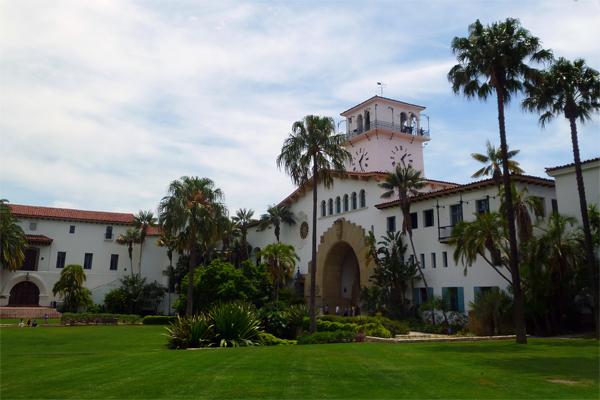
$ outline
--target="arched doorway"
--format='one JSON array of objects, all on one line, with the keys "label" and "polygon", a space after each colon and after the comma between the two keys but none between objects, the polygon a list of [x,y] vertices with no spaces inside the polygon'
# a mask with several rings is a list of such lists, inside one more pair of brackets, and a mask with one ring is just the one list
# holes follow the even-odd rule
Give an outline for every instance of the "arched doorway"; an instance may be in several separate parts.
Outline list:
[{"label": "arched doorway", "polygon": [[37,285],[32,282],[28,281],[24,281],[15,285],[12,289],[10,293],[9,302],[8,306],[39,306],[39,301],[40,291]]}]

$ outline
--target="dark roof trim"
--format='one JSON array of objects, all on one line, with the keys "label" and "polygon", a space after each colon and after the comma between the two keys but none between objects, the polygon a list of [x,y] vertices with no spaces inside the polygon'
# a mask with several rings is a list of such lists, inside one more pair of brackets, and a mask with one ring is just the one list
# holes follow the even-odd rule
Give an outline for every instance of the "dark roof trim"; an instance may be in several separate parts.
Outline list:
[{"label": "dark roof trim", "polygon": [[375,95],[375,96],[372,97],[352,107],[345,111],[340,114],[342,116],[346,113],[353,109],[358,107],[374,99],[379,99],[392,101],[398,103],[404,104],[410,106],[426,109],[425,107],[414,104],[404,102],[388,98]]},{"label": "dark roof trim", "polygon": [[[553,167],[546,167],[544,171],[549,172],[565,168],[572,167],[576,164],[575,163],[571,163],[565,165]],[[592,159],[586,160],[581,162],[581,166],[582,165],[598,161],[600,161],[600,157],[597,157]]]}]

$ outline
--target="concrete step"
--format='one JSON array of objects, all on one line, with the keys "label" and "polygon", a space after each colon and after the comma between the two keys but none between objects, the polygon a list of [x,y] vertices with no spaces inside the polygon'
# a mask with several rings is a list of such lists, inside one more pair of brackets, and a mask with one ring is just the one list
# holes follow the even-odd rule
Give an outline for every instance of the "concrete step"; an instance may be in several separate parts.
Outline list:
[{"label": "concrete step", "polygon": [[21,319],[19,318],[28,319],[43,319],[45,314],[47,314],[49,318],[61,318],[62,314],[55,309],[47,307],[0,307],[0,318],[5,319]]}]

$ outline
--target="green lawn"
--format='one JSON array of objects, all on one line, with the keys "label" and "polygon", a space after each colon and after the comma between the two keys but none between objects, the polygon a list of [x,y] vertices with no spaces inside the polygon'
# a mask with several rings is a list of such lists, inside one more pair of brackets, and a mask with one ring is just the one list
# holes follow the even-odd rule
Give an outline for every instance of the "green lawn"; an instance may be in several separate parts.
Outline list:
[{"label": "green lawn", "polygon": [[265,347],[187,351],[166,350],[163,326],[83,326],[81,327],[1,328],[1,398],[146,398],[404,398],[599,398],[599,345],[595,340],[553,340],[531,339],[527,346],[517,346],[513,341],[411,344],[374,344],[370,343]]},{"label": "green lawn", "polygon": [[[17,325],[19,324],[20,320],[21,319],[0,319],[0,325],[8,324]],[[48,324],[60,324],[62,319],[58,318],[54,319],[50,318],[48,320]],[[42,317],[43,318],[38,318],[36,319],[39,325],[43,325],[44,323],[44,318]],[[27,320],[28,319],[24,319],[25,324]]]}]

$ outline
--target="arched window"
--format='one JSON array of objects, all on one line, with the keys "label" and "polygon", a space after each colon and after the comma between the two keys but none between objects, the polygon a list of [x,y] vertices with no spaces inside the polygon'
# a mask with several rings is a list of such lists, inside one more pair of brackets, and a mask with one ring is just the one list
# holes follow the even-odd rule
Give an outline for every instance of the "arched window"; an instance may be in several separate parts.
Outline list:
[{"label": "arched window", "polygon": [[344,206],[344,212],[350,211],[349,210],[349,197],[346,193],[343,198]]},{"label": "arched window", "polygon": [[331,199],[330,198],[328,202],[329,206],[329,215],[332,215],[333,213],[333,200]]},{"label": "arched window", "polygon": [[366,195],[365,190],[361,190],[360,193],[360,207],[362,208],[366,207]]},{"label": "arched window", "polygon": [[341,213],[341,200],[339,196],[337,197],[336,198],[336,213]]},{"label": "arched window", "polygon": [[358,135],[363,133],[363,119],[362,115],[359,114],[358,118],[357,119],[357,133]]},{"label": "arched window", "polygon": [[351,196],[352,207],[352,211],[353,210],[357,209],[357,196],[356,192],[353,192]]},{"label": "arched window", "polygon": [[321,204],[321,213],[322,217],[325,217],[326,215],[326,203],[324,199]]}]

